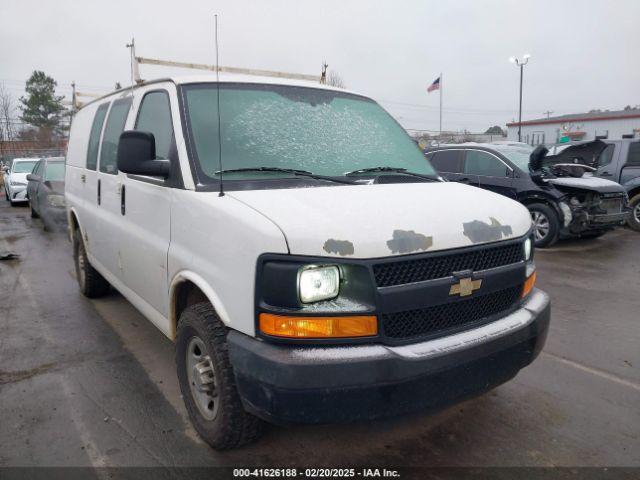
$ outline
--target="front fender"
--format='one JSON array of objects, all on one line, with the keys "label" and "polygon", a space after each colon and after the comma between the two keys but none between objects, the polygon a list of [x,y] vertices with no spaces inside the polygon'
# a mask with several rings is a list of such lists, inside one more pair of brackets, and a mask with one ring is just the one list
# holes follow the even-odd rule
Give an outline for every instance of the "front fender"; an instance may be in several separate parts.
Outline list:
[{"label": "front fender", "polygon": [[[640,193],[640,177],[635,177],[622,184],[626,191],[629,195],[629,197],[631,197],[638,193]],[[634,193],[632,196],[632,191],[634,191]]]},{"label": "front fender", "polygon": [[220,297],[216,292],[200,275],[188,270],[181,270],[175,274],[170,284],[169,291],[169,297],[170,301],[169,310],[170,329],[171,339],[175,340],[177,325],[176,299],[177,291],[177,287],[182,283],[187,281],[192,283],[201,290],[213,307],[223,323],[228,326],[230,325],[230,318],[226,309]]}]

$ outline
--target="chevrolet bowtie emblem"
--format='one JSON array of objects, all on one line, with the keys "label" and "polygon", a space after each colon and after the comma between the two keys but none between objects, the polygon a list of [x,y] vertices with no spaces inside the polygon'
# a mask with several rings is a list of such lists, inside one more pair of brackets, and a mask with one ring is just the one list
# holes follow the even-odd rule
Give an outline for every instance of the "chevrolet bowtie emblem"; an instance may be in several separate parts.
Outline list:
[{"label": "chevrolet bowtie emblem", "polygon": [[462,278],[458,283],[451,286],[450,290],[449,295],[459,295],[462,297],[471,295],[474,291],[479,289],[481,287],[482,281],[481,279],[475,280],[470,279],[472,278]]}]

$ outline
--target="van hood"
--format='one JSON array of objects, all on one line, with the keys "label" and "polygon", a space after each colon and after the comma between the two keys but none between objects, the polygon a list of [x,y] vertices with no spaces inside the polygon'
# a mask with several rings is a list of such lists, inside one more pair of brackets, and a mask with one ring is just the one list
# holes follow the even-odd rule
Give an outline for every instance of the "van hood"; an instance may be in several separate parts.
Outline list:
[{"label": "van hood", "polygon": [[242,191],[230,191],[226,194],[268,217],[279,227],[285,236],[291,254],[321,256],[347,256],[357,258],[372,258],[450,249],[504,240],[525,235],[532,226],[527,208],[508,198],[479,188],[451,182],[429,183],[381,184]]}]

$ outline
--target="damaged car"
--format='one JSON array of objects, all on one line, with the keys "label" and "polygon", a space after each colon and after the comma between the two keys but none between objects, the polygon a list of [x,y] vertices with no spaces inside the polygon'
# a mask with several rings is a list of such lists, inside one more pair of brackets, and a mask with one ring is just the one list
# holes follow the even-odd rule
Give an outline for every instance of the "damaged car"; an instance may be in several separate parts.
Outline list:
[{"label": "damaged car", "polygon": [[42,158],[35,166],[32,173],[27,175],[27,197],[29,204],[32,218],[41,218],[45,230],[51,231],[63,228],[66,222],[66,212],[64,198],[64,185],[65,163],[64,157]]},{"label": "damaged car", "polygon": [[79,291],[95,298],[115,287],[174,343],[177,376],[187,412],[198,434],[216,449],[232,449],[259,437],[263,420],[276,423],[330,423],[372,419],[418,411],[432,411],[486,391],[509,380],[537,357],[545,342],[550,320],[549,296],[537,289],[531,219],[525,207],[503,196],[443,180],[401,126],[374,99],[317,83],[293,79],[222,75],[178,78],[142,82],[91,102],[74,114],[67,159],[65,195]]},{"label": "damaged car", "polygon": [[534,149],[505,145],[470,143],[455,145],[443,145],[425,150],[426,157],[445,178],[499,193],[522,203],[529,210],[533,224],[536,247],[542,248],[552,246],[558,239],[572,237],[595,238],[624,223],[629,215],[628,196],[624,188],[615,182],[593,176],[597,166],[598,159],[607,146],[604,142],[598,140],[577,145],[570,145],[549,156],[547,147],[541,146]]}]

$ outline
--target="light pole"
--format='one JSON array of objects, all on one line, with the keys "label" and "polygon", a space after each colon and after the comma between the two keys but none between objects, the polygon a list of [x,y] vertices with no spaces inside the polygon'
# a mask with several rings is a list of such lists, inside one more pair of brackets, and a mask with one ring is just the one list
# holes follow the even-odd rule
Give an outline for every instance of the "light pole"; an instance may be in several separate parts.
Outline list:
[{"label": "light pole", "polygon": [[510,57],[509,61],[516,64],[520,69],[520,79],[519,102],[519,111],[518,134],[518,141],[521,142],[521,133],[522,111],[522,101],[523,79],[523,68],[528,62],[531,56],[528,54],[524,54],[522,61],[516,57]]}]

